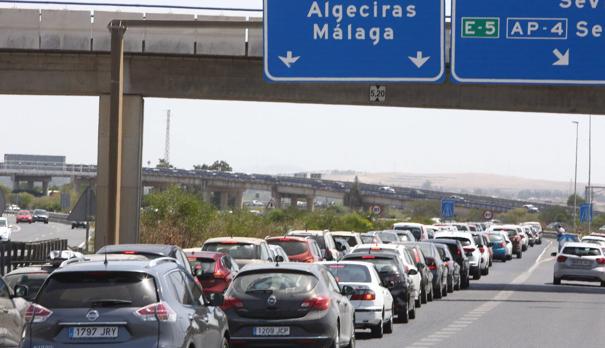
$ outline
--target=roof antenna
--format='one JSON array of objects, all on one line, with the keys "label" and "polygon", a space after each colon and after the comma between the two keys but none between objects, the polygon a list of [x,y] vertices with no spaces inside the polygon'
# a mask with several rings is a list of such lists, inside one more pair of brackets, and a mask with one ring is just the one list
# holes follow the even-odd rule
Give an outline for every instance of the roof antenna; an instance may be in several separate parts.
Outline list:
[{"label": "roof antenna", "polygon": [[107,250],[106,248],[104,255],[104,265],[107,266],[108,264],[107,254]]}]

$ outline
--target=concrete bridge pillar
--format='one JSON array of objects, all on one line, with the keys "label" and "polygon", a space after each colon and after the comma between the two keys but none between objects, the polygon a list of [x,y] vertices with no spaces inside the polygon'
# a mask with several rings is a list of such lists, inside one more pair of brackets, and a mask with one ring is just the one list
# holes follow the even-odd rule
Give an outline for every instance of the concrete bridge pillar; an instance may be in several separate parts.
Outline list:
[{"label": "concrete bridge pillar", "polygon": [[272,196],[273,204],[275,209],[281,209],[282,207],[282,196],[276,188],[273,188],[272,191]]},{"label": "concrete bridge pillar", "polygon": [[314,205],[315,200],[315,196],[311,195],[310,195],[306,197],[307,207],[308,210],[312,212],[315,210],[315,203]]},{"label": "concrete bridge pillar", "polygon": [[142,192],[141,176],[144,110],[144,101],[141,96],[125,95],[122,99],[122,103],[118,110],[111,110],[110,95],[104,95],[100,97],[99,108],[97,188],[97,209],[95,239],[95,250],[105,245],[112,244],[135,243],[139,242],[139,221]]},{"label": "concrete bridge pillar", "polygon": [[234,208],[237,210],[241,210],[243,207],[243,201],[244,191],[240,190],[235,193],[235,195]]},{"label": "concrete bridge pillar", "polygon": [[32,180],[27,180],[27,190],[31,190],[30,191],[34,189],[34,181]]},{"label": "concrete bridge pillar", "polygon": [[42,192],[44,196],[48,195],[49,184],[49,180],[48,179],[44,179],[42,182]]},{"label": "concrete bridge pillar", "polygon": [[229,192],[227,191],[223,191],[218,194],[220,194],[219,209],[222,210],[227,210],[229,206],[228,207],[229,199]]}]

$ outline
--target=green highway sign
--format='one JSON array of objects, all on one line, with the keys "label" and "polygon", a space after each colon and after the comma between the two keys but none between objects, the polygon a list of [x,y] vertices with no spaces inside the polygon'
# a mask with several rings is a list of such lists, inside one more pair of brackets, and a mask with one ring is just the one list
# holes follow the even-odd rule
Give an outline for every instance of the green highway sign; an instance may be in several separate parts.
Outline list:
[{"label": "green highway sign", "polygon": [[463,17],[462,20],[462,38],[499,38],[499,18],[473,17]]}]

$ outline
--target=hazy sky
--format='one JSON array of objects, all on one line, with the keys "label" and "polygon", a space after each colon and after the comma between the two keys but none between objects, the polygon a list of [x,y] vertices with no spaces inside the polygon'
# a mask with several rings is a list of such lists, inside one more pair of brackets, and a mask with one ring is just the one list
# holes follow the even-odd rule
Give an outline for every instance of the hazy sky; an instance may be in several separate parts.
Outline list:
[{"label": "hazy sky", "polygon": [[[348,169],[377,172],[394,171],[417,173],[488,173],[568,181],[573,177],[575,130],[572,120],[580,120],[579,181],[586,181],[588,168],[588,116],[450,110],[312,105],[192,100],[145,99],[144,165],[149,161],[154,165],[164,152],[165,122],[166,109],[172,109],[171,136],[171,162],[178,167],[191,168],[194,164],[211,162],[218,159],[227,160],[237,171],[271,173],[305,170]],[[69,163],[95,163],[97,146],[98,99],[93,97],[56,97],[0,96],[0,119],[4,120],[0,140],[0,153],[22,153],[67,155]],[[593,182],[605,182],[605,117],[595,116],[593,120]],[[148,3],[261,8],[260,0],[186,1],[165,0]],[[145,2],[124,0],[113,2],[130,3]]]}]

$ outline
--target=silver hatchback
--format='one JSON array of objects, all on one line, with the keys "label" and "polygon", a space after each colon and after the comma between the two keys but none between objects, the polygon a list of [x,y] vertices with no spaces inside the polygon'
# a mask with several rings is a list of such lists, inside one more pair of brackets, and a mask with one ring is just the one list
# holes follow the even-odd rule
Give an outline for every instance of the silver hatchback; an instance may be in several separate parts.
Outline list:
[{"label": "silver hatchback", "polygon": [[557,257],[554,267],[553,283],[557,285],[561,284],[561,280],[584,281],[600,282],[601,286],[605,288],[605,256],[603,248],[597,245],[590,243],[566,243],[559,254],[553,253],[552,255]]}]

